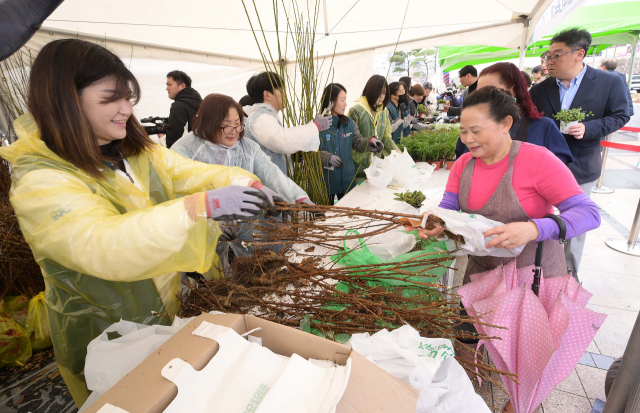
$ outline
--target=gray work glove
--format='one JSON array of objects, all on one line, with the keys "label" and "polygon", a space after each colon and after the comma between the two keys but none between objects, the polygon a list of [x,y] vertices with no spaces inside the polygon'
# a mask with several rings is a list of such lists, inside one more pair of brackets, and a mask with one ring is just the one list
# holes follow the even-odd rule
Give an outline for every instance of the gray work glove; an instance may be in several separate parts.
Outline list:
[{"label": "gray work glove", "polygon": [[417,118],[413,117],[412,116],[411,124],[414,125],[420,122],[419,121]]},{"label": "gray work glove", "polygon": [[403,127],[406,128],[410,125],[413,118],[411,115],[409,115],[404,118],[404,122]]},{"label": "gray work glove", "polygon": [[295,201],[296,204],[317,205],[311,201],[308,197],[304,197]]},{"label": "gray work glove", "polygon": [[344,164],[342,160],[339,156],[335,155],[331,155],[329,159],[329,164],[335,168],[341,168]]},{"label": "gray work glove", "polygon": [[[258,189],[267,196],[268,201],[269,205],[268,207],[267,216],[280,216],[280,211],[276,210],[275,202],[287,202],[281,195],[267,187],[263,185],[258,182],[254,182],[251,187]],[[293,211],[282,211],[282,218],[283,222],[287,222],[289,217],[293,215]]]},{"label": "gray work glove", "polygon": [[417,123],[412,125],[412,128],[416,130],[424,130],[428,127],[424,124],[420,123]]},{"label": "gray work glove", "polygon": [[382,142],[375,138],[371,138],[370,141],[369,146],[370,152],[375,153],[375,154],[379,153],[384,149],[384,145]]},{"label": "gray work glove", "polygon": [[323,131],[328,129],[331,127],[332,123],[332,117],[330,116],[325,116],[319,115],[313,120],[316,125],[319,131]]},{"label": "gray work glove", "polygon": [[206,198],[207,216],[217,221],[231,221],[252,218],[256,216],[261,215],[263,210],[269,208],[269,199],[265,194],[256,189],[249,187],[233,185],[211,190],[206,192]]},{"label": "gray work glove", "polygon": [[404,121],[401,117],[397,117],[399,118],[391,124],[392,132],[392,133],[396,131],[402,124],[403,126]]}]

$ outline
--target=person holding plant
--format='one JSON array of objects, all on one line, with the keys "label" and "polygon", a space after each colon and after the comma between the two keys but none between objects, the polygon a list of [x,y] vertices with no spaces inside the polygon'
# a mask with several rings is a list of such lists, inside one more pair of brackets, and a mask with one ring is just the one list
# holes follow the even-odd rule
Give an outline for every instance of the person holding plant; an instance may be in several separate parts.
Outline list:
[{"label": "person holding plant", "polygon": [[421,130],[426,130],[426,125],[418,122],[419,116],[418,109],[418,105],[420,105],[424,102],[425,94],[424,88],[418,84],[414,84],[409,91],[410,100],[409,102],[410,124],[410,129]]},{"label": "person holding plant", "polygon": [[[392,139],[392,130],[389,117],[389,113],[386,109],[390,99],[390,95],[388,85],[385,78],[379,75],[373,75],[367,82],[360,97],[356,100],[356,104],[349,110],[348,116],[352,119],[362,135],[370,139],[374,138],[380,142],[378,146],[381,150],[375,155],[380,157],[390,155],[393,150],[398,151],[398,148]],[[367,152],[359,152],[352,149],[352,157],[356,165],[356,175],[360,177],[365,177],[364,171],[370,164],[370,154]]]},{"label": "person holding plant", "polygon": [[[574,160],[568,167],[585,193],[589,195],[595,182],[600,176],[602,164],[600,140],[624,126],[630,119],[629,105],[627,99],[626,86],[619,75],[591,68],[583,62],[591,43],[591,35],[587,31],[575,28],[561,32],[552,38],[548,53],[544,58],[548,66],[549,73],[552,77],[532,87],[530,93],[533,101],[539,111],[559,125],[560,121],[554,118],[559,112],[578,108],[586,114],[592,114],[568,129],[564,135]],[[568,240],[565,246],[567,266],[577,279],[586,236],[585,234]]]},{"label": "person holding plant", "polygon": [[215,250],[221,231],[217,222],[253,218],[266,212],[277,214],[274,203],[278,194],[261,185],[256,176],[242,169],[191,161],[152,141],[133,114],[133,106],[141,94],[135,77],[118,57],[102,46],[78,39],[64,39],[51,42],[42,48],[31,67],[28,95],[29,112],[13,122],[19,139],[11,145],[0,149],[1,156],[13,165],[10,198],[24,236],[41,268],[46,288],[44,295],[57,366],[77,406],[81,407],[89,395],[85,380],[84,370],[88,344],[109,326],[122,319],[148,325],[170,323],[171,319],[156,314],[177,314],[180,308],[181,272],[197,271],[203,273],[215,267]]},{"label": "person holding plant", "polygon": [[410,119],[402,115],[400,105],[406,102],[406,96],[403,82],[392,82],[389,86],[391,97],[387,107],[390,119],[392,132],[392,139],[395,143],[399,143],[400,139],[405,136],[404,133],[404,128],[410,124]]},{"label": "person holding plant", "polygon": [[[563,246],[558,241],[559,227],[555,220],[545,217],[557,207],[566,226],[567,239],[599,227],[601,219],[597,205],[583,192],[567,167],[546,148],[525,142],[513,140],[509,132],[520,117],[519,110],[511,95],[495,87],[484,87],[469,95],[463,102],[460,131],[463,142],[471,150],[457,159],[449,176],[446,188],[440,207],[472,214],[477,214],[505,224],[484,232],[485,237],[496,236],[487,243],[487,247],[512,249],[525,245],[524,249],[516,258],[516,267],[521,268],[534,264],[537,243],[544,240],[543,273],[545,278],[567,275]],[[496,268],[514,259],[488,256],[469,256],[463,283],[471,282],[471,275]],[[421,238],[433,237],[442,233],[445,228],[437,227],[432,230],[417,228]],[[463,357],[466,351],[462,344],[457,343]],[[508,405],[506,411],[512,411]]]},{"label": "person holding plant", "polygon": [[[378,153],[385,147],[377,138],[366,138],[362,136],[356,123],[350,118],[345,115],[347,103],[346,89],[341,84],[331,83],[325,89],[322,96],[322,107],[330,107],[333,119],[331,128],[323,133],[321,148],[321,161],[323,168],[323,175],[331,205],[336,197],[340,199],[355,186],[356,167],[352,155],[352,151],[360,153]],[[399,123],[402,124],[402,118]]]},{"label": "person holding plant", "polygon": [[[512,139],[545,147],[553,153],[565,164],[572,162],[573,158],[566,141],[554,121],[541,115],[533,103],[530,97],[526,83],[517,66],[512,63],[500,62],[486,68],[481,73],[478,82],[479,87],[493,86],[509,92],[514,97],[521,114],[521,121],[515,122],[510,132]],[[456,148],[457,158],[470,150],[459,138]]]},{"label": "person holding plant", "polygon": [[247,83],[246,88],[250,99],[255,103],[251,106],[244,106],[244,112],[248,115],[245,132],[246,137],[258,143],[262,149],[280,169],[283,173],[287,174],[286,156],[300,151],[307,152],[317,151],[319,147],[319,133],[331,127],[331,117],[319,115],[312,121],[306,124],[287,128],[283,126],[278,114],[286,104],[286,97],[284,93],[284,83],[276,72],[263,72],[251,77]]}]

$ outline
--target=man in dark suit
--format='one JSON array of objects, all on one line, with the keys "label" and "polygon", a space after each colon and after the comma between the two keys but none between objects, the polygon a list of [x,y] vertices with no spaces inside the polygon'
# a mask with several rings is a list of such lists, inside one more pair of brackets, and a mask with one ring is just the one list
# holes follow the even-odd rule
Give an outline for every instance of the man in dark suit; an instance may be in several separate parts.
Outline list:
[{"label": "man in dark suit", "polygon": [[[563,109],[581,108],[585,113],[593,113],[583,121],[569,128],[568,133],[564,135],[574,159],[568,166],[585,193],[589,196],[595,181],[599,178],[602,164],[600,140],[624,126],[630,119],[629,106],[626,94],[626,87],[620,76],[613,73],[598,70],[585,65],[583,61],[591,42],[591,35],[586,31],[575,28],[561,32],[552,39],[550,48],[546,57],[550,78],[532,87],[530,91],[533,102],[545,116],[551,118]],[[577,278],[578,271],[586,236],[585,234],[569,240],[565,246],[565,252],[568,270]]]},{"label": "man in dark suit", "polygon": [[[625,75],[621,72],[615,71],[618,64],[618,60],[614,58],[609,58],[605,59],[602,59],[600,63],[599,69],[613,73],[619,75],[622,79],[625,84],[627,84],[627,79]],[[631,95],[630,90],[627,86],[627,97],[629,104],[630,111],[630,115],[633,116],[634,114],[633,105],[633,101]]]}]

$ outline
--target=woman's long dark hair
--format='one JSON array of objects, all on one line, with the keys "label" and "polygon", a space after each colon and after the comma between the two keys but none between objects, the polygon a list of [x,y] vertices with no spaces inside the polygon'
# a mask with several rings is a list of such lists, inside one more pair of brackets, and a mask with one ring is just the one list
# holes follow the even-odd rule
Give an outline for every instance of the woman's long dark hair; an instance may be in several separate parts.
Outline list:
[{"label": "woman's long dark hair", "polygon": [[[93,43],[76,39],[55,40],[43,47],[31,67],[28,96],[29,109],[38,126],[42,140],[54,153],[97,179],[103,178],[102,169],[105,158],[101,153],[97,138],[81,106],[80,97],[84,88],[106,78],[112,77],[117,82],[109,103],[129,96],[135,105],[140,97],[140,88],[136,79],[117,56],[103,47]],[[152,148],[154,144],[133,114],[126,122],[126,137],[117,143],[118,148],[124,157],[135,156],[147,149]]]},{"label": "woman's long dark hair", "polygon": [[383,76],[379,75],[373,75],[367,82],[361,95],[366,98],[369,105],[371,109],[375,112],[378,107],[375,106],[379,98],[384,91],[385,97],[382,105],[385,109],[390,100],[390,94],[388,89],[388,85],[386,80]]},{"label": "woman's long dark hair", "polygon": [[[321,111],[323,111],[333,103],[335,105],[338,96],[341,91],[347,92],[343,85],[336,83],[332,83],[327,85],[323,92],[322,96],[321,105]],[[343,114],[338,116],[340,125],[348,123],[349,118]]]},{"label": "woman's long dark hair", "polygon": [[519,68],[514,63],[500,62],[486,68],[480,73],[480,77],[493,73],[497,73],[500,77],[500,82],[510,89],[513,88],[514,96],[517,100],[517,103],[523,116],[530,119],[541,119],[542,113],[537,109],[530,96],[527,83]]}]

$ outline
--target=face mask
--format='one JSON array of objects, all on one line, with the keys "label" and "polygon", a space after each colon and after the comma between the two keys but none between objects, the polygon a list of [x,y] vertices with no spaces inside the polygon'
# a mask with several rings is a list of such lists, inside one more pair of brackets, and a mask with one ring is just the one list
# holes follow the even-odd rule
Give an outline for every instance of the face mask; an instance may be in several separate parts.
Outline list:
[{"label": "face mask", "polygon": [[406,94],[404,94],[399,96],[399,103],[406,103],[407,101],[407,99]]}]

